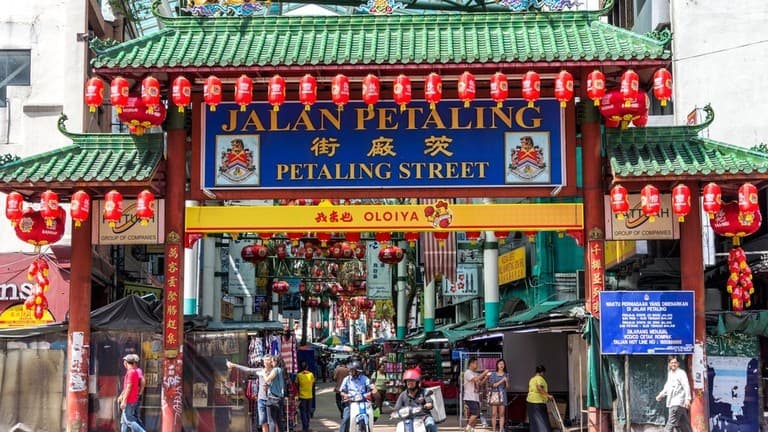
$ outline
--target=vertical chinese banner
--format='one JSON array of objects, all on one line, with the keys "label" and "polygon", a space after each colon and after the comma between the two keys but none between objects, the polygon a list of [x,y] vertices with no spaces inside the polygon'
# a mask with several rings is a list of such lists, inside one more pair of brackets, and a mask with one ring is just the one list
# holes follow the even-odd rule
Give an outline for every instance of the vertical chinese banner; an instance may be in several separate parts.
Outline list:
[{"label": "vertical chinese banner", "polygon": [[178,351],[180,343],[179,324],[180,317],[179,313],[180,291],[179,281],[180,265],[179,259],[180,251],[180,246],[176,244],[170,244],[166,246],[166,269],[165,273],[167,280],[166,279],[165,323],[164,334],[166,351],[173,350]]},{"label": "vertical chinese banner", "polygon": [[587,284],[588,288],[587,292],[591,293],[590,299],[592,315],[599,319],[600,317],[600,305],[599,294],[604,288],[605,279],[604,270],[604,240],[589,240],[588,245],[588,256],[589,264]]},{"label": "vertical chinese banner", "polygon": [[162,407],[163,413],[163,430],[178,430],[176,426],[181,424],[182,408],[182,370],[183,366],[180,347],[183,342],[183,332],[182,309],[180,305],[182,300],[181,255],[182,251],[180,242],[173,242],[173,236],[169,236],[169,241],[166,245],[165,279],[164,327],[163,331],[164,343],[164,367]]}]

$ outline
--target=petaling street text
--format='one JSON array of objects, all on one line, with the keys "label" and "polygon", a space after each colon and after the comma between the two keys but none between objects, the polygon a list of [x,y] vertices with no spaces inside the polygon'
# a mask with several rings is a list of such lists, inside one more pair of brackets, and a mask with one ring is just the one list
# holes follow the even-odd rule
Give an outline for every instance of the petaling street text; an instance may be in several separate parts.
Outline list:
[{"label": "petaling street text", "polygon": [[277,164],[277,181],[292,180],[360,180],[369,179],[386,180],[391,179],[394,175],[401,179],[484,179],[490,162],[479,162],[465,161],[463,162],[403,162],[393,167],[391,163],[384,162],[378,163],[335,163],[331,164],[315,163],[305,163]]},{"label": "petaling street text", "polygon": [[[408,107],[401,113],[398,108],[381,107],[370,110],[366,108],[354,108],[354,123],[353,130],[444,130],[516,128],[525,129],[539,129],[543,120],[539,106],[508,107],[500,108],[479,106],[472,109],[450,106],[448,115],[437,110],[429,110],[422,107]],[[228,122],[221,125],[222,132],[248,133],[253,132],[312,131],[342,130],[342,126],[349,127],[351,125],[342,125],[342,112],[335,109],[318,108],[310,111],[301,111],[293,118],[287,118],[278,111],[269,111],[269,114],[255,110],[247,111],[245,115],[238,110],[229,110]]]}]

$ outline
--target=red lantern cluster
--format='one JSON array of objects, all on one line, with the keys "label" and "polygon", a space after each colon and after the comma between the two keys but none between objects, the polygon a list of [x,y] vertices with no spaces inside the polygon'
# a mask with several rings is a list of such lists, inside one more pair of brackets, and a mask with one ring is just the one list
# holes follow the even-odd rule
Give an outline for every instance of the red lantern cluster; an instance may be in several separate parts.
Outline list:
[{"label": "red lantern cluster", "polygon": [[26,300],[24,304],[26,309],[32,311],[34,317],[38,320],[42,319],[48,308],[48,302],[45,293],[49,288],[49,281],[48,277],[49,269],[49,264],[42,258],[36,258],[30,265],[28,269],[27,276],[30,281],[34,282],[34,287],[32,292]]},{"label": "red lantern cluster", "polygon": [[629,210],[628,191],[622,186],[617,184],[611,189],[610,194],[610,201],[612,213],[620,220],[623,220],[627,214]]},{"label": "red lantern cluster", "polygon": [[739,243],[739,238],[751,235],[759,229],[761,222],[761,215],[759,211],[754,212],[752,220],[748,221],[740,211],[737,202],[733,201],[724,204],[716,214],[714,218],[710,220],[710,225],[716,234],[727,237],[733,237],[735,243]]},{"label": "red lantern cluster", "polygon": [[404,253],[402,249],[396,246],[388,246],[381,249],[380,250],[378,255],[379,261],[385,264],[396,264],[400,262],[404,257]]},{"label": "red lantern cluster", "polygon": [[605,93],[601,100],[599,108],[600,112],[606,120],[606,126],[611,128],[620,127],[625,130],[631,122],[638,127],[644,126],[647,122],[649,101],[645,94],[640,94],[627,105],[625,97],[618,91],[614,91],[616,90]]},{"label": "red lantern cluster", "polygon": [[61,240],[64,234],[66,218],[66,212],[60,207],[58,207],[58,214],[50,225],[47,225],[42,216],[40,211],[35,211],[30,208],[24,209],[22,217],[14,228],[17,238],[27,243],[37,246],[53,244]]},{"label": "red lantern cluster", "polygon": [[729,277],[726,283],[727,292],[731,295],[731,303],[733,311],[740,311],[751,306],[751,296],[754,292],[754,286],[752,280],[752,271],[748,264],[745,252],[739,247],[734,247],[730,250],[728,259]]},{"label": "red lantern cluster", "polygon": [[164,105],[160,104],[150,112],[144,103],[142,99],[134,97],[129,97],[117,117],[128,126],[130,132],[137,135],[142,135],[146,129],[161,125],[165,119],[166,111]]}]

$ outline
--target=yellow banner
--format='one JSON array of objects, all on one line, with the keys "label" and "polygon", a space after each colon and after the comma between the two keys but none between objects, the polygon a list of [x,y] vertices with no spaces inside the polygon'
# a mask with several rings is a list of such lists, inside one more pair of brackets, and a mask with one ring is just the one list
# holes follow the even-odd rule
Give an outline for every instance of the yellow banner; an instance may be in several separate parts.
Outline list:
[{"label": "yellow banner", "polygon": [[499,256],[497,260],[498,264],[498,284],[501,285],[514,281],[526,278],[526,247],[520,247],[509,252]]},{"label": "yellow banner", "polygon": [[334,231],[358,232],[369,231],[473,231],[494,230],[499,231],[574,230],[583,228],[583,206],[579,203],[525,204],[452,204],[445,200],[433,204],[336,206],[332,205],[304,206],[266,206],[186,207],[186,232],[192,233],[283,232]]}]

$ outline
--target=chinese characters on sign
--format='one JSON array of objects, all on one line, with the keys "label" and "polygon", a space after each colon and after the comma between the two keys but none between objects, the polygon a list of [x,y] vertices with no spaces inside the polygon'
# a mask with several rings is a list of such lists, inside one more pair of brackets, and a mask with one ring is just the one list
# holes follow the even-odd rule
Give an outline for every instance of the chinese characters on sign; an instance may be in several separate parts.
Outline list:
[{"label": "chinese characters on sign", "polygon": [[590,240],[587,245],[588,261],[589,264],[587,284],[591,293],[591,297],[590,301],[592,309],[591,311],[593,316],[600,319],[600,300],[599,295],[604,289],[604,244],[603,240]]},{"label": "chinese characters on sign", "polygon": [[171,349],[178,348],[180,344],[180,313],[179,309],[181,292],[180,281],[180,246],[177,244],[166,245],[166,266],[165,271],[166,279],[165,288],[166,292],[165,305],[165,326],[164,330],[165,344],[166,349]]},{"label": "chinese characters on sign", "polygon": [[514,281],[526,278],[526,247],[519,247],[509,252],[499,256],[497,259],[498,267],[498,283],[501,285]]}]

